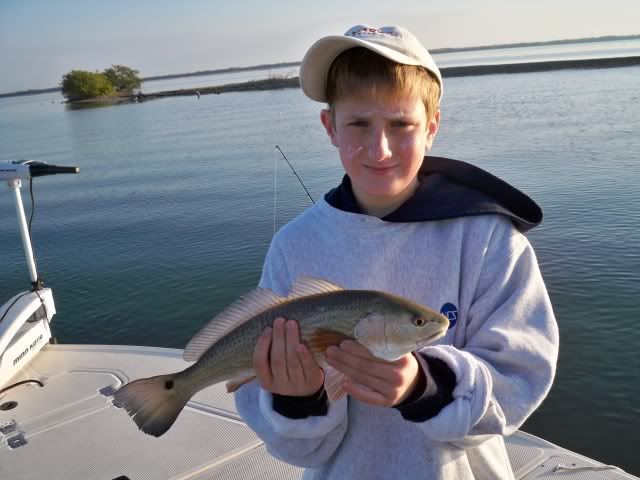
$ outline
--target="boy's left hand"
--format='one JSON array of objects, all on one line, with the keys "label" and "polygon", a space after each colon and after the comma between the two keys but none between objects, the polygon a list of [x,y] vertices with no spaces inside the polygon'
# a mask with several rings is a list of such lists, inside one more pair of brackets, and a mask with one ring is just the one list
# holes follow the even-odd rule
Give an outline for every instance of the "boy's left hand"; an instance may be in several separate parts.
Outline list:
[{"label": "boy's left hand", "polygon": [[394,362],[389,362],[375,357],[363,346],[355,341],[347,340],[342,342],[339,348],[334,346],[330,347],[325,351],[328,364],[348,377],[343,387],[346,393],[363,402],[373,405],[390,407],[398,404],[409,396],[419,381],[420,369],[419,365],[413,354],[409,353]]}]

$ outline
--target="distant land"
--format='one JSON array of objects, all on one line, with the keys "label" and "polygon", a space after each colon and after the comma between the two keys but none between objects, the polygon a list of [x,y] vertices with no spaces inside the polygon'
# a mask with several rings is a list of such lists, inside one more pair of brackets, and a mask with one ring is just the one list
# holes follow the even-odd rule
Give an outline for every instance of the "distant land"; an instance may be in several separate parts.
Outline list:
[{"label": "distant land", "polygon": [[467,47],[443,48],[429,50],[432,53],[447,53],[467,51],[512,48],[543,46],[558,45],[580,43],[602,42],[611,41],[629,40],[640,39],[640,34],[635,35],[619,36],[608,35],[610,36],[593,37],[576,39],[569,39],[548,41],[536,42],[518,43],[491,45]]},{"label": "distant land", "polygon": [[[178,96],[198,96],[212,94],[221,94],[227,92],[236,92],[274,90],[288,88],[299,88],[299,76],[293,77],[272,77],[260,80],[254,80],[238,83],[213,86],[198,87],[149,93],[136,93],[129,95],[102,97],[67,102],[73,109],[126,103],[143,102],[150,100]],[[446,67],[441,69],[443,78],[506,73],[524,73],[568,69],[584,69],[613,68],[631,66],[640,66],[640,56],[622,57],[534,62],[496,65],[484,65],[453,67]]]},{"label": "distant land", "polygon": [[[582,43],[615,41],[640,39],[640,34],[635,35],[617,36],[611,35],[607,36],[535,42],[529,42],[463,47],[430,49],[432,54],[498,49],[511,48],[517,48],[558,45]],[[185,73],[161,75],[145,77],[141,80],[146,81],[162,80],[230,73],[248,71],[275,69],[299,66],[301,62],[284,62],[241,67],[233,67]],[[32,89],[0,94],[0,98],[16,96],[30,95],[60,91],[59,86],[45,89]]]}]

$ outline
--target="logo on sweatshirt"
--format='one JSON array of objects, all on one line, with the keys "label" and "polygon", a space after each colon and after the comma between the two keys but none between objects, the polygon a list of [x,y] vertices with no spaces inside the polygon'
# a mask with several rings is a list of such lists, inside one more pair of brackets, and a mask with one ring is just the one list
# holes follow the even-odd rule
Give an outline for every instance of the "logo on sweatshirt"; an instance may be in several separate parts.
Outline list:
[{"label": "logo on sweatshirt", "polygon": [[449,322],[449,330],[456,325],[458,318],[458,309],[454,304],[450,303],[446,303],[440,308],[440,313],[448,318]]}]

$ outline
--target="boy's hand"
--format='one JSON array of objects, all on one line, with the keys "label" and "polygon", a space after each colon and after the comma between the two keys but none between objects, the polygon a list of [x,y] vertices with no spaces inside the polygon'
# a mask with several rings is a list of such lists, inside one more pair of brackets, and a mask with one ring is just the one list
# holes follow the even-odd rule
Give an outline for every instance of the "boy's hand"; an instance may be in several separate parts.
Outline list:
[{"label": "boy's hand", "polygon": [[419,381],[420,367],[414,356],[410,353],[393,362],[389,362],[375,357],[362,345],[354,341],[346,340],[341,343],[340,347],[329,347],[326,352],[327,363],[348,377],[344,385],[344,390],[358,400],[373,405],[391,407],[401,402],[409,396]]},{"label": "boy's hand", "polygon": [[279,317],[273,322],[273,328],[267,327],[258,339],[253,353],[253,363],[256,375],[263,389],[272,393],[291,396],[306,396],[311,395],[318,391],[324,382],[324,374],[315,361],[308,348],[299,342],[299,331],[297,322]]}]

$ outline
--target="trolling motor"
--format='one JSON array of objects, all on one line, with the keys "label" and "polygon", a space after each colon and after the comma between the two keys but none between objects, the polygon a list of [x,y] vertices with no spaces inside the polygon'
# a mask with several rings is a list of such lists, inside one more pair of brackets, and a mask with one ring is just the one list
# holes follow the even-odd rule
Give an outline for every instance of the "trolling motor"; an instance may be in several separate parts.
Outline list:
[{"label": "trolling motor", "polygon": [[41,348],[48,343],[52,336],[49,323],[56,312],[51,289],[44,288],[42,280],[37,274],[30,234],[27,224],[20,190],[23,180],[30,180],[34,177],[64,173],[78,173],[80,168],[50,165],[45,162],[30,160],[17,160],[19,161],[0,162],[0,181],[5,181],[14,194],[19,227],[31,280],[32,290],[19,293],[0,306],[0,389],[21,369],[30,362]]}]

